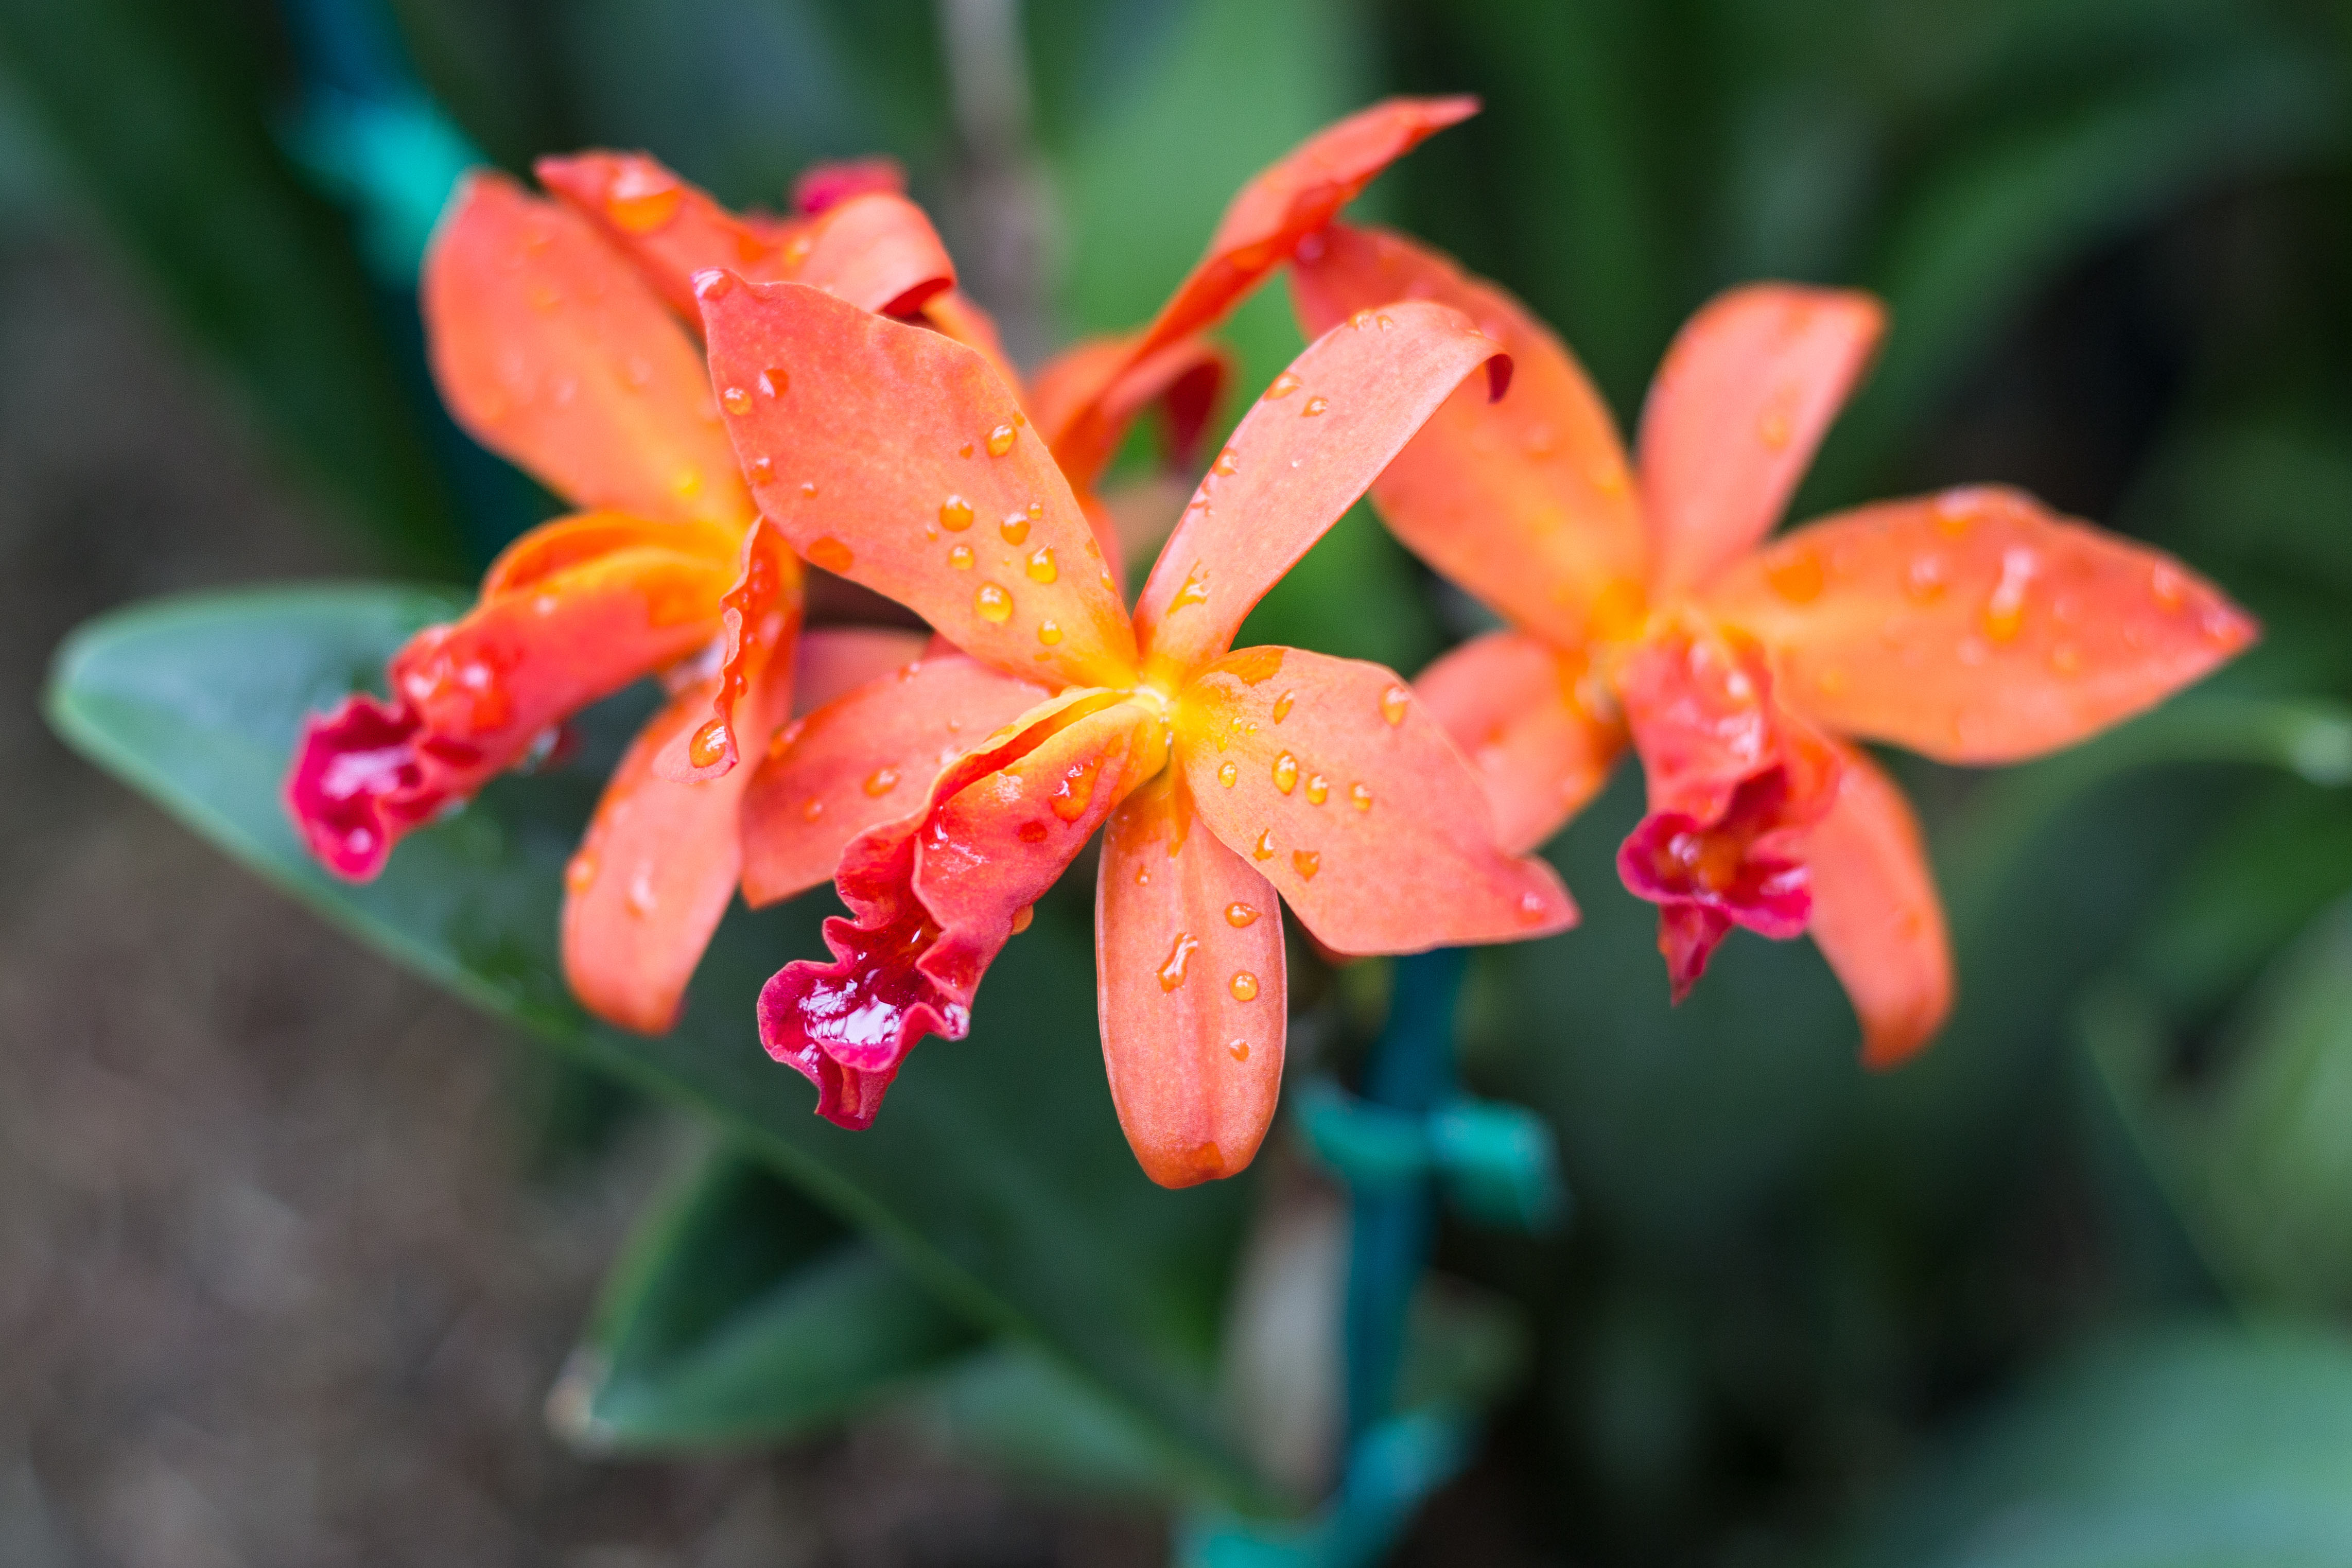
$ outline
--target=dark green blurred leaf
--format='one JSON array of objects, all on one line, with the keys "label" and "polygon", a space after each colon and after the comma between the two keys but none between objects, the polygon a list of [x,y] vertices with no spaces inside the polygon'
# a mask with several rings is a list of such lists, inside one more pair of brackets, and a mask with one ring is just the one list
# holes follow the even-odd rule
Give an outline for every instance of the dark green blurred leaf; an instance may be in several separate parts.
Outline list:
[{"label": "dark green blurred leaf", "polygon": [[1837,1560],[1846,1568],[2333,1568],[2352,1558],[2352,1351],[2335,1334],[2283,1328],[2244,1330],[2188,1326],[2118,1337],[2074,1354],[1980,1420],[1918,1469],[1857,1545]]},{"label": "dark green blurred leaf", "polygon": [[697,977],[682,1026],[657,1040],[625,1037],[591,1023],[564,992],[554,950],[562,871],[598,788],[591,762],[495,784],[457,818],[405,840],[383,878],[362,887],[335,882],[302,852],[278,801],[278,781],[302,715],[369,681],[408,631],[457,609],[453,595],[393,588],[314,588],[193,598],[116,614],[85,627],[59,652],[47,705],[52,721],[68,740],[237,858],[367,941],[485,1007],[714,1117],[728,1135],[879,1242],[926,1288],[971,1321],[1034,1339],[1141,1421],[1194,1485],[1248,1499],[1252,1489],[1220,1441],[1209,1400],[1217,1331],[1248,1182],[1167,1194],[1142,1177],[1119,1134],[1102,1075],[1092,1000],[1089,911],[1078,899],[1040,904],[1034,927],[999,959],[979,1000],[970,1040],[918,1051],[874,1131],[848,1133],[814,1117],[808,1086],[759,1050],[751,1010],[759,983],[785,957],[821,951],[814,926],[829,896],[727,921]]},{"label": "dark green blurred leaf", "polygon": [[215,14],[157,0],[15,0],[0,9],[0,63],[48,128],[87,194],[153,282],[185,331],[226,370],[308,475],[413,566],[448,569],[463,560],[457,531],[374,316],[376,309],[341,217],[304,186],[270,135],[273,103],[255,64],[267,47],[247,11]]},{"label": "dark green blurred leaf", "polygon": [[943,1307],[878,1249],[809,1203],[764,1165],[721,1148],[703,1157],[673,1194],[651,1206],[609,1278],[591,1327],[550,1402],[551,1415],[568,1437],[594,1448],[653,1449],[780,1441],[856,1414],[970,1352],[980,1338],[969,1323]]}]

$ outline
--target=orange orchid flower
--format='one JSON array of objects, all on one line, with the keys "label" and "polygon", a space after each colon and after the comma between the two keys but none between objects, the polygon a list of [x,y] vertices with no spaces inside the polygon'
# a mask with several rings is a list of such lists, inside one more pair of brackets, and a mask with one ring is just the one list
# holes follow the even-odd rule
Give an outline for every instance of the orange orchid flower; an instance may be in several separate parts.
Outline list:
[{"label": "orange orchid flower", "polygon": [[[691,273],[714,264],[829,289],[856,309],[919,311],[952,288],[953,268],[920,211],[891,191],[858,191],[791,220],[736,216],[643,155],[586,154],[541,162],[540,178],[558,200],[536,199],[498,174],[473,175],[457,191],[425,264],[423,305],[435,374],[453,416],[476,437],[585,510],[531,531],[494,562],[467,616],[416,635],[391,661],[389,703],[362,693],[309,724],[287,780],[288,803],[315,855],[338,874],[362,879],[378,873],[399,836],[461,804],[490,778],[530,757],[574,710],[648,674],[667,672],[673,694],[617,767],[568,876],[562,944],[568,980],[592,1012],[640,1031],[665,1029],[739,879],[740,800],[752,773],[738,758],[761,755],[789,714],[803,574],[777,531],[761,523],[722,426],[695,335]],[[820,661],[830,668],[876,658],[853,641]]]},{"label": "orange orchid flower", "polygon": [[[713,377],[761,509],[804,556],[913,608],[993,679],[1028,684],[1044,698],[931,773],[919,805],[862,833],[841,857],[835,880],[854,916],[826,922],[834,963],[794,962],[769,981],[759,1005],[762,1043],[818,1086],[820,1113],[846,1127],[869,1125],[907,1051],[925,1032],[960,1038],[982,972],[1097,828],[1106,830],[1097,894],[1097,986],[1108,1076],[1122,1124],[1147,1173],[1171,1186],[1225,1176],[1248,1163],[1271,1121],[1286,1019],[1278,893],[1321,942],[1345,953],[1391,952],[1546,933],[1570,923],[1573,907],[1548,866],[1497,851],[1478,784],[1401,679],[1380,667],[1281,647],[1229,648],[1243,618],[1458,385],[1482,365],[1508,365],[1464,316],[1445,307],[1410,303],[1322,335],[1271,385],[1213,466],[1129,616],[1071,483],[984,357],[958,342],[860,311],[816,289],[715,273],[699,284]],[[889,721],[956,709],[953,692],[923,694],[928,660],[909,672]]]},{"label": "orange orchid flower", "polygon": [[[979,352],[1003,383],[1074,492],[1094,536],[1093,567],[1120,577],[1120,542],[1093,488],[1131,422],[1156,401],[1167,411],[1171,456],[1181,464],[1202,434],[1228,367],[1222,353],[1202,336],[1281,265],[1300,238],[1319,229],[1389,163],[1432,133],[1474,111],[1475,100],[1391,99],[1324,129],[1248,181],[1229,205],[1203,254],[1150,323],[1132,333],[1085,340],[1047,363],[1025,387],[1005,360],[988,319],[954,289],[935,295],[922,312],[927,324]],[[743,893],[758,908],[832,880],[845,848],[860,833],[907,815],[909,801],[958,753],[1043,700],[1054,685],[1029,668],[1001,668],[940,643],[916,661],[921,644],[906,637],[899,668],[806,715],[760,767],[745,795]],[[799,197],[805,207],[840,190],[898,189],[896,165],[875,159],[806,177]],[[963,561],[976,561],[986,532],[970,533],[980,514],[949,507],[935,525],[959,537]],[[823,535],[806,542],[818,567],[838,571],[847,546]],[[756,480],[773,472],[754,457],[750,470]]]},{"label": "orange orchid flower", "polygon": [[1825,430],[1875,351],[1884,312],[1868,295],[1782,285],[1739,288],[1709,303],[1682,330],[1650,391],[1631,468],[1608,413],[1570,353],[1514,300],[1402,236],[1335,225],[1300,248],[1292,273],[1298,315],[1310,331],[1393,299],[1430,300],[1460,308],[1516,357],[1517,389],[1501,407],[1454,395],[1372,488],[1375,504],[1401,541],[1511,623],[1445,656],[1420,679],[1419,693],[1481,772],[1507,849],[1533,848],[1595,793],[1629,740],[1645,766],[1649,812],[1620,850],[1620,873],[1631,891],[1661,906],[1660,943],[1678,1000],[1735,924],[1782,940],[1810,931],[1858,1009],[1869,1063],[1896,1063],[1932,1038],[1951,1007],[1954,975],[1943,914],[1914,818],[1898,788],[1848,738],[1889,742],[1951,763],[2010,763],[2069,744],[2154,704],[2251,644],[2256,626],[2218,591],[2165,554],[2061,518],[2015,490],[1986,487],[1858,508],[1766,542]]}]

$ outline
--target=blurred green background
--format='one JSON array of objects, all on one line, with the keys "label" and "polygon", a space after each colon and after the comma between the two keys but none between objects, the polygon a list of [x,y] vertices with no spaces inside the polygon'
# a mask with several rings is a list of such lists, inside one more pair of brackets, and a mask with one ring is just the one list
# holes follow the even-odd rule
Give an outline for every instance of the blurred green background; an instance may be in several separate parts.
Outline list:
[{"label": "blurred green background", "polygon": [[[546,507],[440,417],[423,377],[394,208],[355,202],[320,106],[414,79],[466,139],[508,167],[579,145],[643,146],[731,203],[772,205],[811,159],[891,152],[1022,354],[1142,320],[1192,260],[1238,181],[1320,123],[1388,91],[1475,91],[1487,107],[1384,177],[1364,205],[1508,285],[1562,331],[1629,425],[1667,337],[1713,289],[1761,276],[1873,288],[1891,303],[1893,335],[1794,510],[1993,479],[2181,553],[2264,621],[2262,647],[2180,702],[2064,757],[1991,775],[1898,763],[1926,816],[1961,955],[1961,1010],[1927,1058],[1886,1078],[1863,1074],[1846,1004],[1811,947],[1735,937],[1688,1005],[1669,1012],[1648,910],[1617,888],[1610,857],[1640,805],[1625,777],[1554,847],[1587,921],[1570,936],[1479,958],[1465,1042],[1475,1087],[1538,1107],[1558,1131],[1576,1219],[1546,1241],[1449,1229],[1441,1262],[1516,1324],[1517,1361],[1475,1464],[1422,1519],[1404,1552],[1426,1563],[2192,1564],[2352,1562],[2352,5],[2318,0],[396,0],[390,7],[0,0],[0,205],[19,254],[47,234],[104,235],[234,423],[255,432],[327,543],[238,557],[255,579],[318,570],[459,580]],[[1213,1387],[1244,1330],[1229,1302],[1246,1227],[1290,1201],[1288,1167],[1225,1193],[1162,1198],[1123,1165],[1085,1016],[1086,889],[1056,895],[986,1037],[919,1052],[875,1142],[852,1149],[810,1127],[797,1086],[743,1053],[748,992],[781,947],[811,947],[814,906],[731,926],[682,1036],[650,1050],[590,1030],[549,983],[555,873],[606,757],[494,792],[365,897],[309,882],[271,840],[268,744],[155,740],[205,758],[249,815],[181,802],[198,826],[407,959],[593,1064],[540,1097],[592,1163],[627,1145],[608,1069],[702,1107],[721,1140],[641,1226],[573,1363],[574,1436],[647,1448],[800,1437],[864,1410],[919,1408],[957,1453],[1113,1497],[1242,1499],[1266,1478]],[[1358,512],[1265,605],[1252,636],[1416,667],[1476,623]],[[234,709],[251,670],[315,661],[331,687],[445,603],[424,595],[234,634],[173,623],[89,680],[125,713],[170,674]],[[1341,1069],[1379,1015],[1378,973],[1300,976],[1299,1057]],[[862,1558],[834,1538],[808,1561],[1111,1561],[1072,1535],[1006,1548],[949,1533],[924,1556]],[[1253,391],[1298,344],[1278,286],[1229,328]],[[68,1503],[48,1505],[45,1538],[111,1562]],[[124,504],[94,523],[131,546],[173,518]]]}]

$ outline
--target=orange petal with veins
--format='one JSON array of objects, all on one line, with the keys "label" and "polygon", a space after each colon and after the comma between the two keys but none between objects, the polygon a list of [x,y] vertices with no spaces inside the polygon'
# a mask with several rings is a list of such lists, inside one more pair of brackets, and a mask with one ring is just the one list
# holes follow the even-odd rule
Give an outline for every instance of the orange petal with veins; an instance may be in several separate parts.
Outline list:
[{"label": "orange petal with veins", "polygon": [[1147,1174],[1162,1187],[1182,1187],[1234,1174],[1250,1164],[1273,1119],[1278,1096],[1286,1030],[1286,990],[1282,924],[1274,887],[1203,826],[1196,829],[1185,785],[1171,772],[1129,798],[1106,826],[1096,900],[1097,991],[1107,1073],[1122,1129]]},{"label": "orange petal with veins", "polygon": [[2021,492],[1989,487],[1866,507],[1800,528],[1710,585],[1704,601],[1715,615],[1746,628],[1772,650],[1784,703],[1827,729],[1900,744],[1943,761],[1979,764],[2021,760],[2078,741],[2158,702],[2252,645],[2257,626],[2214,586],[2158,551],[2054,515]]},{"label": "orange petal with veins", "polygon": [[868,191],[828,204],[822,215],[782,223],[742,219],[645,153],[589,153],[541,159],[534,168],[542,184],[598,226],[609,241],[625,254],[674,309],[698,324],[692,279],[702,270],[720,267],[760,280],[793,280],[821,288],[866,310],[908,315],[955,281],[953,265],[922,210],[893,191]]},{"label": "orange petal with veins", "polygon": [[1391,531],[1433,568],[1513,621],[1572,647],[1596,634],[1613,636],[1640,613],[1646,547],[1639,502],[1613,419],[1577,362],[1556,336],[1504,289],[1462,272],[1449,258],[1389,231],[1354,229],[1336,222],[1292,268],[1293,296],[1302,325],[1311,334],[1398,299],[1430,300],[1461,310],[1513,358],[1511,395],[1494,402],[1471,384],[1455,391],[1371,487],[1372,500]]},{"label": "orange petal with veins", "polygon": [[796,664],[793,710],[796,716],[808,714],[872,680],[896,671],[921,658],[930,639],[924,633],[891,627],[843,625],[807,628],[802,634]]},{"label": "orange petal with veins", "polygon": [[754,481],[760,506],[810,563],[898,599],[968,652],[1010,674],[1051,684],[1123,685],[1134,671],[1132,632],[1079,502],[1007,388],[978,353],[938,333],[893,322],[798,284],[750,284],[719,273],[703,293],[712,369],[730,432]]},{"label": "orange petal with veins", "polygon": [[1274,884],[1318,941],[1344,953],[1399,952],[1547,935],[1573,924],[1575,907],[1549,865],[1500,851],[1481,786],[1438,725],[1398,677],[1380,666],[1289,648],[1256,647],[1234,652],[1203,669],[1181,693],[1177,757],[1202,822]]},{"label": "orange petal with veins", "polygon": [[1822,437],[1864,371],[1884,331],[1885,311],[1877,300],[1864,293],[1759,283],[1722,293],[1690,319],[1670,347],[1647,397],[1638,440],[1640,484],[1651,533],[1650,582],[1659,598],[1694,586],[1756,545],[1779,521]]},{"label": "orange petal with veins", "polygon": [[977,745],[1047,698],[1044,689],[1006,676],[960,653],[949,651],[891,669],[808,714],[789,731],[776,753],[762,763],[743,805],[744,896],[756,909],[830,879],[849,842],[871,827],[903,816],[926,799],[932,782],[960,753]]},{"label": "orange petal with veins", "polygon": [[1178,677],[1223,653],[1251,608],[1355,501],[1455,387],[1484,364],[1490,391],[1507,385],[1510,361],[1460,312],[1432,302],[1402,302],[1337,326],[1307,347],[1241,421],[1163,550],[1138,603],[1136,620],[1151,667]]},{"label": "orange petal with veins", "polygon": [[1836,803],[1803,842],[1813,897],[1809,931],[1845,988],[1862,1022],[1864,1063],[1874,1068],[1891,1068],[1916,1052],[1937,1034],[1951,1009],[1955,991],[1954,964],[1942,907],[1916,820],[1898,786],[1858,749],[1840,747],[1843,764]]},{"label": "orange petal with veins", "polygon": [[689,336],[628,263],[583,218],[557,203],[535,199],[499,174],[476,173],[461,184],[424,261],[422,303],[434,375],[452,415],[474,437],[583,508],[612,509],[647,518],[744,526],[752,514],[731,447],[715,422],[706,369]]},{"label": "orange petal with veins", "polygon": [[1583,660],[1570,660],[1536,637],[1500,630],[1472,639],[1442,657],[1417,678],[1413,689],[1479,777],[1494,816],[1499,847],[1512,854],[1529,852],[1553,836],[1604,784],[1627,739],[1622,722],[1591,712],[1581,689],[1591,683]]}]

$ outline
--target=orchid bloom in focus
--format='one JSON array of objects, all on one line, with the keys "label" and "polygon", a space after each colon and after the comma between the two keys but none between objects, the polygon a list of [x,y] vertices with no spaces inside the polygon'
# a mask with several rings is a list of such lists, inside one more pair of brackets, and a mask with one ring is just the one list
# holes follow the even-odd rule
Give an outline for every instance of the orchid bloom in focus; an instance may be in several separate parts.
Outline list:
[{"label": "orchid bloom in focus", "polygon": [[[992,679],[1027,683],[1043,698],[931,772],[919,804],[860,835],[840,858],[835,881],[854,917],[826,922],[834,963],[794,962],[769,981],[759,1005],[762,1043],[818,1086],[820,1113],[846,1127],[869,1125],[907,1051],[926,1032],[961,1038],[983,971],[1098,827],[1106,830],[1097,901],[1097,986],[1107,1066],[1121,1122],[1147,1173],[1171,1186],[1232,1174],[1253,1157],[1273,1114],[1286,1025],[1279,894],[1319,941],[1343,953],[1392,952],[1551,933],[1571,922],[1573,907],[1548,866],[1498,851],[1478,784],[1403,682],[1381,667],[1281,647],[1229,649],[1243,618],[1459,384],[1483,365],[1508,366],[1465,317],[1443,305],[1403,304],[1324,333],[1268,388],[1212,467],[1129,616],[1071,483],[984,356],[938,333],[907,328],[798,284],[757,284],[715,271],[699,285],[713,378],[761,510],[803,556],[912,607]],[[918,703],[953,714],[957,693],[923,691],[928,659],[908,673],[887,721],[914,723]]]},{"label": "orchid bloom in focus", "polygon": [[[468,432],[583,510],[533,530],[500,554],[462,620],[420,632],[391,661],[389,703],[361,693],[309,724],[287,780],[287,800],[314,854],[341,876],[374,877],[401,835],[440,816],[554,740],[555,727],[577,710],[649,674],[664,673],[673,693],[617,767],[568,875],[562,938],[567,978],[586,1006],[611,1022],[649,1033],[666,1028],[739,879],[739,805],[753,770],[736,762],[764,754],[792,703],[803,573],[776,529],[759,523],[696,345],[691,273],[715,264],[831,289],[852,308],[919,312],[952,288],[953,268],[920,210],[889,191],[860,191],[792,220],[736,216],[643,155],[590,154],[542,161],[538,173],[558,200],[537,199],[498,174],[471,175],[454,196],[424,268],[423,305],[435,374],[452,414]],[[877,665],[865,638],[811,639],[814,675],[836,688]]]},{"label": "orchid bloom in focus", "polygon": [[2217,590],[2161,552],[2060,518],[2017,490],[1979,487],[1845,511],[1765,542],[1829,425],[1876,348],[1884,313],[1868,295],[1782,285],[1738,288],[1708,303],[1680,332],[1651,389],[1631,470],[1607,411],[1566,348],[1506,293],[1400,236],[1336,225],[1301,248],[1291,273],[1300,320],[1310,332],[1391,299],[1433,300],[1460,308],[1516,357],[1518,388],[1503,407],[1454,396],[1373,487],[1374,503],[1401,541],[1511,623],[1454,651],[1423,674],[1417,689],[1483,775],[1507,849],[1538,846],[1596,792],[1629,740],[1646,770],[1649,812],[1620,850],[1620,873],[1632,892],[1660,905],[1660,943],[1678,1000],[1734,924],[1781,940],[1810,931],[1858,1010],[1868,1063],[1891,1066],[1927,1043],[1948,1014],[1954,984],[1944,917],[1913,816],[1898,789],[1848,738],[1885,741],[1956,764],[2016,762],[2074,742],[2158,701],[2248,646],[2256,627]]},{"label": "orchid bloom in focus", "polygon": [[[1228,366],[1203,336],[1387,165],[1429,135],[1474,111],[1474,100],[1391,99],[1329,125],[1250,179],[1228,205],[1202,256],[1150,322],[1133,332],[1083,341],[1046,363],[1025,387],[1005,360],[987,318],[953,289],[933,296],[921,313],[929,325],[979,352],[1014,396],[1030,440],[1042,440],[1086,515],[1094,539],[1094,568],[1120,577],[1121,542],[1094,487],[1133,420],[1157,400],[1166,410],[1173,458],[1181,463],[1202,433]],[[903,816],[948,761],[1041,701],[1055,684],[1030,667],[994,665],[909,634],[869,633],[879,668],[889,637],[900,637],[898,668],[807,714],[761,763],[744,797],[744,895],[753,908],[773,903],[832,879],[852,838]],[[897,190],[896,166],[876,160],[804,178],[800,203],[818,206],[840,190]],[[934,523],[972,562],[987,532],[984,516],[948,507]],[[806,542],[816,566],[837,571],[841,542],[822,535]],[[751,463],[755,481],[774,471],[759,455]]]}]

